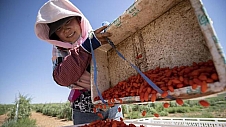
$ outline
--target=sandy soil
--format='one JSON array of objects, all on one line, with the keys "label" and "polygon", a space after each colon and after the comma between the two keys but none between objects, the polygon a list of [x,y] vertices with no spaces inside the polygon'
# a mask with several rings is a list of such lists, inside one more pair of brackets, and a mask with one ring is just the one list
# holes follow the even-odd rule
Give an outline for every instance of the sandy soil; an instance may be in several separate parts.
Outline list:
[{"label": "sandy soil", "polygon": [[40,114],[42,113],[32,112],[31,119],[35,119],[36,121],[36,125],[37,123],[38,127],[57,127],[68,126],[73,125],[73,122],[71,121],[67,121],[63,119],[58,119],[55,117],[47,116]]},{"label": "sandy soil", "polygon": [[[57,119],[56,117],[52,117],[43,115],[40,113],[32,112],[31,119],[35,119],[36,121],[36,125],[39,127],[59,127],[68,126],[72,126],[73,124],[73,122],[71,121],[67,121],[63,119]],[[2,125],[6,119],[8,117],[5,115],[0,115],[0,126],[2,126]]]},{"label": "sandy soil", "polygon": [[3,114],[5,115],[0,115],[0,126],[2,126],[2,125],[6,119],[7,117],[7,115]]}]

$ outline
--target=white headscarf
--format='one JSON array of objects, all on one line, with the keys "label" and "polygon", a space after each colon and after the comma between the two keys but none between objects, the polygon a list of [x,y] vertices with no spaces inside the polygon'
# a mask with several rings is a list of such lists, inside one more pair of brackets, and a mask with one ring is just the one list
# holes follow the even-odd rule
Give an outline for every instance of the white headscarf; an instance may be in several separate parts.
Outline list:
[{"label": "white headscarf", "polygon": [[[38,12],[37,19],[35,25],[35,32],[37,36],[37,37],[54,45],[57,46],[65,48],[73,48],[82,43],[86,40],[88,36],[88,32],[92,30],[92,28],[89,22],[78,8],[72,4],[69,0],[50,0],[43,5]],[[58,20],[70,16],[80,16],[81,18],[81,24],[82,34],[80,39],[79,39],[73,44],[68,43],[60,41],[54,40],[50,40],[49,37],[49,27],[47,26],[47,22],[48,23],[54,22]]]}]

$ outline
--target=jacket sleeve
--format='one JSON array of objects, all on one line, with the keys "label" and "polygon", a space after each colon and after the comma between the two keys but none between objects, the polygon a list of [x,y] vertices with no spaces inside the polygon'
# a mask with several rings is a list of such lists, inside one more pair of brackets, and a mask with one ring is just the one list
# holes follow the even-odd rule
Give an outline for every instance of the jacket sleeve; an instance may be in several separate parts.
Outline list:
[{"label": "jacket sleeve", "polygon": [[[63,59],[57,58],[55,62],[54,61],[55,65],[53,72],[53,78],[56,83],[62,86],[68,86],[74,83],[79,80],[79,79],[82,75],[90,63],[91,59],[90,48],[90,40],[87,38],[85,42],[79,47],[78,48],[76,53],[76,50],[69,50],[72,52],[64,58]],[[91,40],[93,48],[94,49],[98,48],[101,44],[100,43],[97,39],[94,38]]]},{"label": "jacket sleeve", "polygon": [[89,53],[91,53],[91,49],[90,42],[91,41],[93,49],[95,49],[99,47],[100,45],[101,47],[101,44],[97,38],[96,38],[95,34],[93,34],[93,38],[90,40],[88,37],[83,44],[82,42],[82,45],[81,45],[83,49],[87,51]]}]

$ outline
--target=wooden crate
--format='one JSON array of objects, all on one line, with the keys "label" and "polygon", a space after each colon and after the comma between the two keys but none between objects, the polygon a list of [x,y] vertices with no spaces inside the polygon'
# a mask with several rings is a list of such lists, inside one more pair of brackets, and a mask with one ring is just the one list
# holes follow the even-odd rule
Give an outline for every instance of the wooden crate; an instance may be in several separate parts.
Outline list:
[{"label": "wooden crate", "polygon": [[[167,67],[172,68],[176,66],[187,66],[192,65],[193,62],[203,62],[212,59],[219,77],[219,82],[208,84],[208,89],[205,94],[201,93],[200,89],[192,90],[191,87],[186,87],[178,89],[169,95],[186,99],[203,96],[224,91],[226,88],[226,61],[219,41],[218,41],[212,25],[212,22],[209,18],[200,0],[137,0],[134,4],[129,7],[123,14],[110,24],[110,27],[106,30],[114,34],[110,39],[114,42],[118,51],[122,53],[126,59],[138,67],[143,72],[158,67],[162,68]],[[114,49],[112,49],[110,45],[105,45],[95,50],[95,56],[97,63],[97,84],[101,93],[105,90],[116,85],[117,83],[126,79],[133,75],[139,74],[130,65],[117,55]],[[91,72],[92,97],[93,103],[98,103],[102,101],[94,101],[94,97],[98,96],[96,88],[94,84],[94,75],[93,68]],[[122,99],[126,102],[139,102],[139,96],[123,97]],[[135,58],[139,55],[143,56],[139,59]]]}]

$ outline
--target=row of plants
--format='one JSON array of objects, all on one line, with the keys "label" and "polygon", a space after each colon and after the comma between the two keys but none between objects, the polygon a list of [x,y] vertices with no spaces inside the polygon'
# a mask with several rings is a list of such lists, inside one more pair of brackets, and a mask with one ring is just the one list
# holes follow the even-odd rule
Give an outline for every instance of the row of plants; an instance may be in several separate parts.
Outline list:
[{"label": "row of plants", "polygon": [[0,104],[0,115],[6,114],[11,108],[13,108],[14,105],[12,104]]},{"label": "row of plants", "polygon": [[36,120],[28,118],[25,118],[21,119],[16,120],[18,121],[13,120],[9,120],[5,121],[3,125],[0,127],[37,127],[36,122]]},{"label": "row of plants", "polygon": [[[122,109],[125,119],[134,119],[148,117],[153,117],[157,113],[161,117],[166,116],[170,116],[174,117],[174,114],[180,114],[176,117],[185,117],[208,118],[226,118],[226,101],[225,99],[226,93],[220,94],[216,97],[209,98],[205,99],[210,103],[210,107],[201,107],[197,100],[185,100],[183,106],[179,105],[174,101],[170,101],[168,109],[163,107],[163,102],[159,102],[142,104],[123,104]],[[35,104],[31,104],[31,98],[26,97],[28,96],[19,95],[18,99],[15,100],[15,104],[9,105],[0,105],[0,111],[1,115],[3,114],[7,114],[8,118],[2,127],[19,127],[22,125],[27,125],[30,127],[36,127],[36,120],[29,119],[32,110],[36,111],[48,116],[56,117],[60,119],[72,120],[72,110],[69,102],[63,103],[55,103]],[[146,115],[144,117],[142,114],[143,111],[146,111]],[[19,105],[18,107],[17,109],[17,105]]]},{"label": "row of plants", "polygon": [[[212,117],[219,118],[226,118],[226,103],[225,99],[226,93],[224,94],[219,95],[216,97],[208,98],[205,100],[210,103],[210,107],[204,107],[199,104],[198,100],[185,100],[183,106],[179,105],[174,101],[170,101],[169,103],[169,107],[164,109],[163,102],[159,102],[142,104],[124,104],[122,105],[122,109],[124,116],[125,119],[134,119],[146,117],[154,117],[154,113],[155,115],[157,113],[160,117],[167,116],[173,116],[173,114],[179,114],[180,117],[188,117],[205,118],[209,117],[210,118],[214,118]],[[33,104],[32,106],[35,111],[43,114],[49,116],[57,117],[61,119],[71,120],[72,118],[72,112],[69,101],[66,103],[55,103],[37,104]],[[146,111],[146,115],[142,117],[142,111]],[[224,111],[224,113],[221,112]]]},{"label": "row of plants", "polygon": [[67,103],[54,103],[38,104],[34,104],[32,105],[32,109],[45,115],[60,118],[58,119],[72,120],[72,109],[69,102],[65,102]]},{"label": "row of plants", "polygon": [[[156,113],[161,117],[171,116],[174,117],[184,117],[203,118],[226,118],[226,101],[225,96],[226,98],[226,93],[222,94],[220,94],[216,97],[215,97],[204,99],[210,103],[210,106],[208,107],[204,107],[199,104],[198,100],[185,100],[183,105],[182,106],[178,105],[175,101],[171,101],[169,102],[170,106],[168,108],[164,108],[163,103],[163,102],[150,103],[143,105],[145,104],[143,104],[123,105],[122,107],[124,115],[125,118],[130,119],[134,119],[146,117],[154,117],[154,113],[155,115]],[[146,115],[144,116],[142,116],[142,111],[146,111]]]},{"label": "row of plants", "polygon": [[32,109],[31,106],[31,98],[30,98],[27,96],[19,94],[18,98],[16,98],[14,104],[4,105],[0,105],[0,110],[1,114],[7,114],[7,118],[3,124],[2,127],[25,127],[23,126],[32,127],[36,127],[36,120],[30,119]]}]

